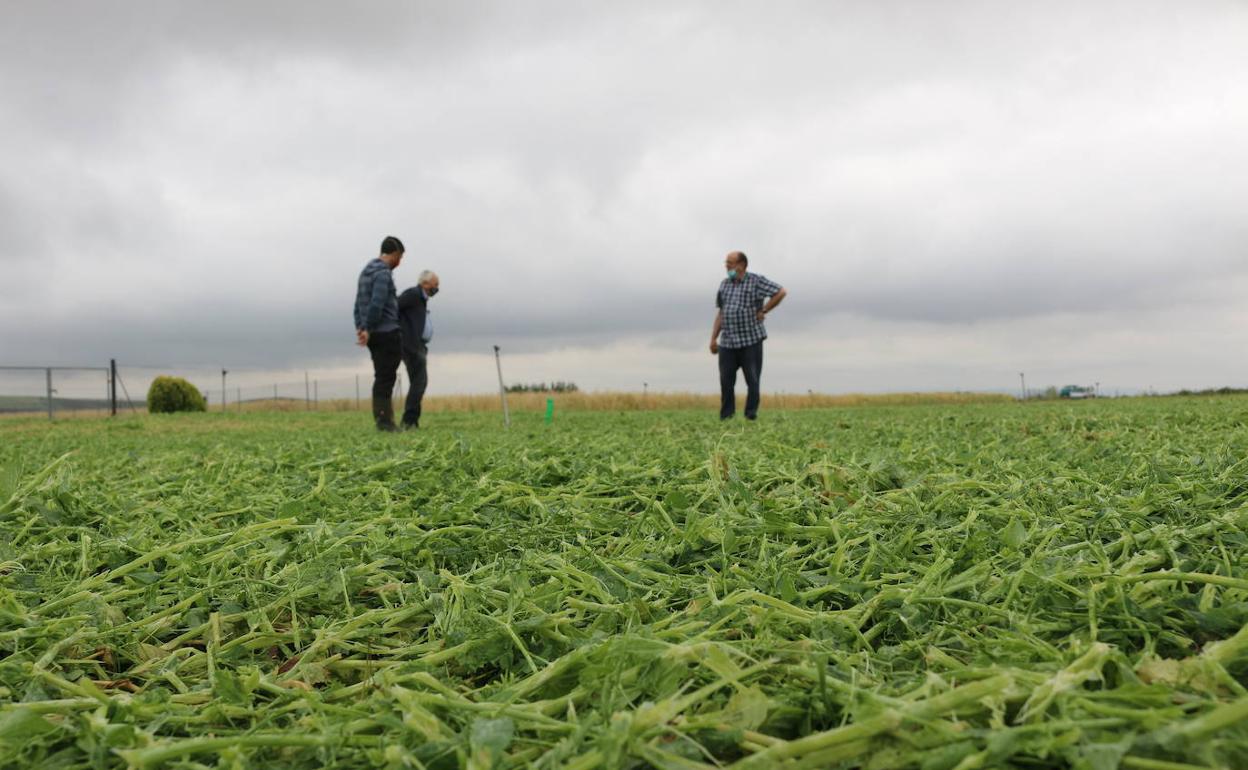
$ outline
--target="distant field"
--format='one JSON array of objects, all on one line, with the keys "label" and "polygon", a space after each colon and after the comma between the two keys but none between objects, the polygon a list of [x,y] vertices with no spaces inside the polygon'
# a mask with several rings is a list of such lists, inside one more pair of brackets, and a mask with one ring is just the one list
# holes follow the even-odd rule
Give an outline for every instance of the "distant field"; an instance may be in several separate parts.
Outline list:
[{"label": "distant field", "polygon": [[[556,411],[655,411],[689,409],[719,410],[719,395],[684,393],[587,392],[561,393],[529,393],[508,393],[508,408],[517,412],[545,412],[547,399],[554,399]],[[1009,403],[1014,397],[1002,394],[961,392],[931,392],[927,393],[854,394],[805,394],[771,393],[763,395],[763,409],[788,409],[933,404]],[[502,412],[498,393],[485,394],[428,396],[423,403],[423,410],[430,413],[467,412]],[[309,404],[303,400],[284,398],[279,400],[261,399],[243,402],[241,411],[309,411]],[[366,398],[358,404],[354,399],[319,400],[315,407],[318,411],[353,411],[370,409]],[[744,392],[738,395],[738,405],[743,404]],[[403,403],[396,397],[396,404]]]},{"label": "distant field", "polygon": [[764,768],[1186,770],[1248,767],[1248,397],[765,410],[759,423],[719,423],[711,406],[675,411],[558,411],[553,425],[526,408],[504,432],[496,413],[433,412],[419,433],[379,435],[362,412],[207,414],[50,422],[33,417],[0,421],[0,765],[17,767]]},{"label": "distant field", "polygon": [[[46,397],[32,396],[0,396],[0,413],[13,412],[46,412],[48,404]],[[65,399],[53,397],[52,402],[54,411],[104,410],[109,408],[109,402],[102,399]]]},{"label": "distant field", "polygon": [[[719,410],[718,395],[684,393],[577,392],[573,393],[508,393],[508,408],[514,412],[545,412],[548,399],[553,399],[557,413],[569,411],[656,411],[686,409]],[[766,394],[763,398],[763,409],[811,409],[839,407],[938,404],[1010,403],[1014,397],[1002,394],[959,392],[931,392],[927,393],[861,394]],[[367,399],[326,399],[311,403],[301,398],[282,397],[277,399],[260,398],[228,403],[228,412],[341,412],[368,411],[371,407]],[[486,394],[432,396],[425,399],[423,406],[427,413],[501,413],[502,409],[498,393]],[[54,415],[59,418],[98,416],[109,409],[108,402],[102,400],[53,398]],[[0,396],[0,417],[47,412],[46,400],[40,397]],[[128,415],[145,411],[145,403],[123,401],[118,404],[119,414]],[[222,406],[218,403],[209,403],[209,411],[220,412]],[[396,409],[402,409],[402,400],[395,396]],[[740,407],[745,396],[741,393],[737,401]]]}]

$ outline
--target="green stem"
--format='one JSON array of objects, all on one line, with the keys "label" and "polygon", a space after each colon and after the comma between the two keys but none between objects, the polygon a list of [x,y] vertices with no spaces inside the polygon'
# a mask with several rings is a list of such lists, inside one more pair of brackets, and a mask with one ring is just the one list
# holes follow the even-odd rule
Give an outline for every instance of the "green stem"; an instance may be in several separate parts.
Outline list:
[{"label": "green stem", "polygon": [[862,741],[895,729],[908,720],[928,719],[975,703],[985,697],[1003,692],[1012,685],[1012,677],[1000,675],[969,684],[935,697],[913,703],[866,720],[776,745],[739,761],[730,767],[740,770],[771,767],[785,760],[795,759],[836,746]]},{"label": "green stem", "polygon": [[1116,580],[1125,583],[1161,581],[1180,581],[1193,582],[1217,585],[1230,588],[1248,590],[1248,580],[1213,574],[1188,572],[1154,572],[1135,575],[1119,576]]},{"label": "green stem", "polygon": [[[225,737],[207,737],[191,738],[149,748],[118,751],[132,768],[147,768],[178,758],[201,753],[218,752],[230,748],[266,748],[279,747],[312,748],[340,744],[344,739],[289,733],[256,733]],[[347,743],[376,743],[379,739],[365,736],[345,739]]]}]

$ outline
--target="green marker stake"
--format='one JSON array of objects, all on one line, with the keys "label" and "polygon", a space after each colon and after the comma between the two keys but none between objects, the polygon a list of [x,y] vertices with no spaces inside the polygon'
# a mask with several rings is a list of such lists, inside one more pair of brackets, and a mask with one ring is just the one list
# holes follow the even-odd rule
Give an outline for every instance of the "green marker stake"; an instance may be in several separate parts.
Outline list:
[{"label": "green marker stake", "polygon": [[545,422],[549,424],[553,422],[554,407],[555,403],[553,398],[548,398],[546,402],[546,407]]}]

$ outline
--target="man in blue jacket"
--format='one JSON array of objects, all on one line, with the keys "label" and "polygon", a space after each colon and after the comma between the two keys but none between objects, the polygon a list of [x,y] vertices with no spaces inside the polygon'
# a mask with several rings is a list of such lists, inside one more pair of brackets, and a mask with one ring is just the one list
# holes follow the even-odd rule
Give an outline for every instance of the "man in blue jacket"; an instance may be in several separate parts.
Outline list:
[{"label": "man in blue jacket", "polygon": [[395,424],[391,399],[401,358],[401,341],[398,314],[397,292],[391,272],[400,264],[404,254],[404,246],[398,238],[387,235],[381,245],[380,256],[366,264],[359,277],[354,312],[354,318],[358,344],[369,348],[374,370],[374,379],[372,393],[372,411],[377,428],[382,431],[393,432],[399,430]]},{"label": "man in blue jacket", "polygon": [[410,385],[401,424],[404,429],[413,430],[418,428],[421,414],[421,403],[428,383],[427,368],[428,347],[433,335],[433,327],[428,308],[428,301],[438,293],[440,282],[437,274],[429,270],[424,270],[419,274],[417,286],[407,289],[398,298],[399,317],[402,342],[402,359],[407,370]]}]

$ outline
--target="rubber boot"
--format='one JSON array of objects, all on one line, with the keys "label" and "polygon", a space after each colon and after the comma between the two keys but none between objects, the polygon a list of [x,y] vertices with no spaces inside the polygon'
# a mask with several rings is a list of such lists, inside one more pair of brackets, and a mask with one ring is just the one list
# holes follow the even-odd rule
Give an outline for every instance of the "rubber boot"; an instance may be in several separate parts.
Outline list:
[{"label": "rubber boot", "polygon": [[397,432],[398,429],[393,420],[393,408],[389,398],[383,397],[373,397],[373,414],[377,429],[384,432]]}]

